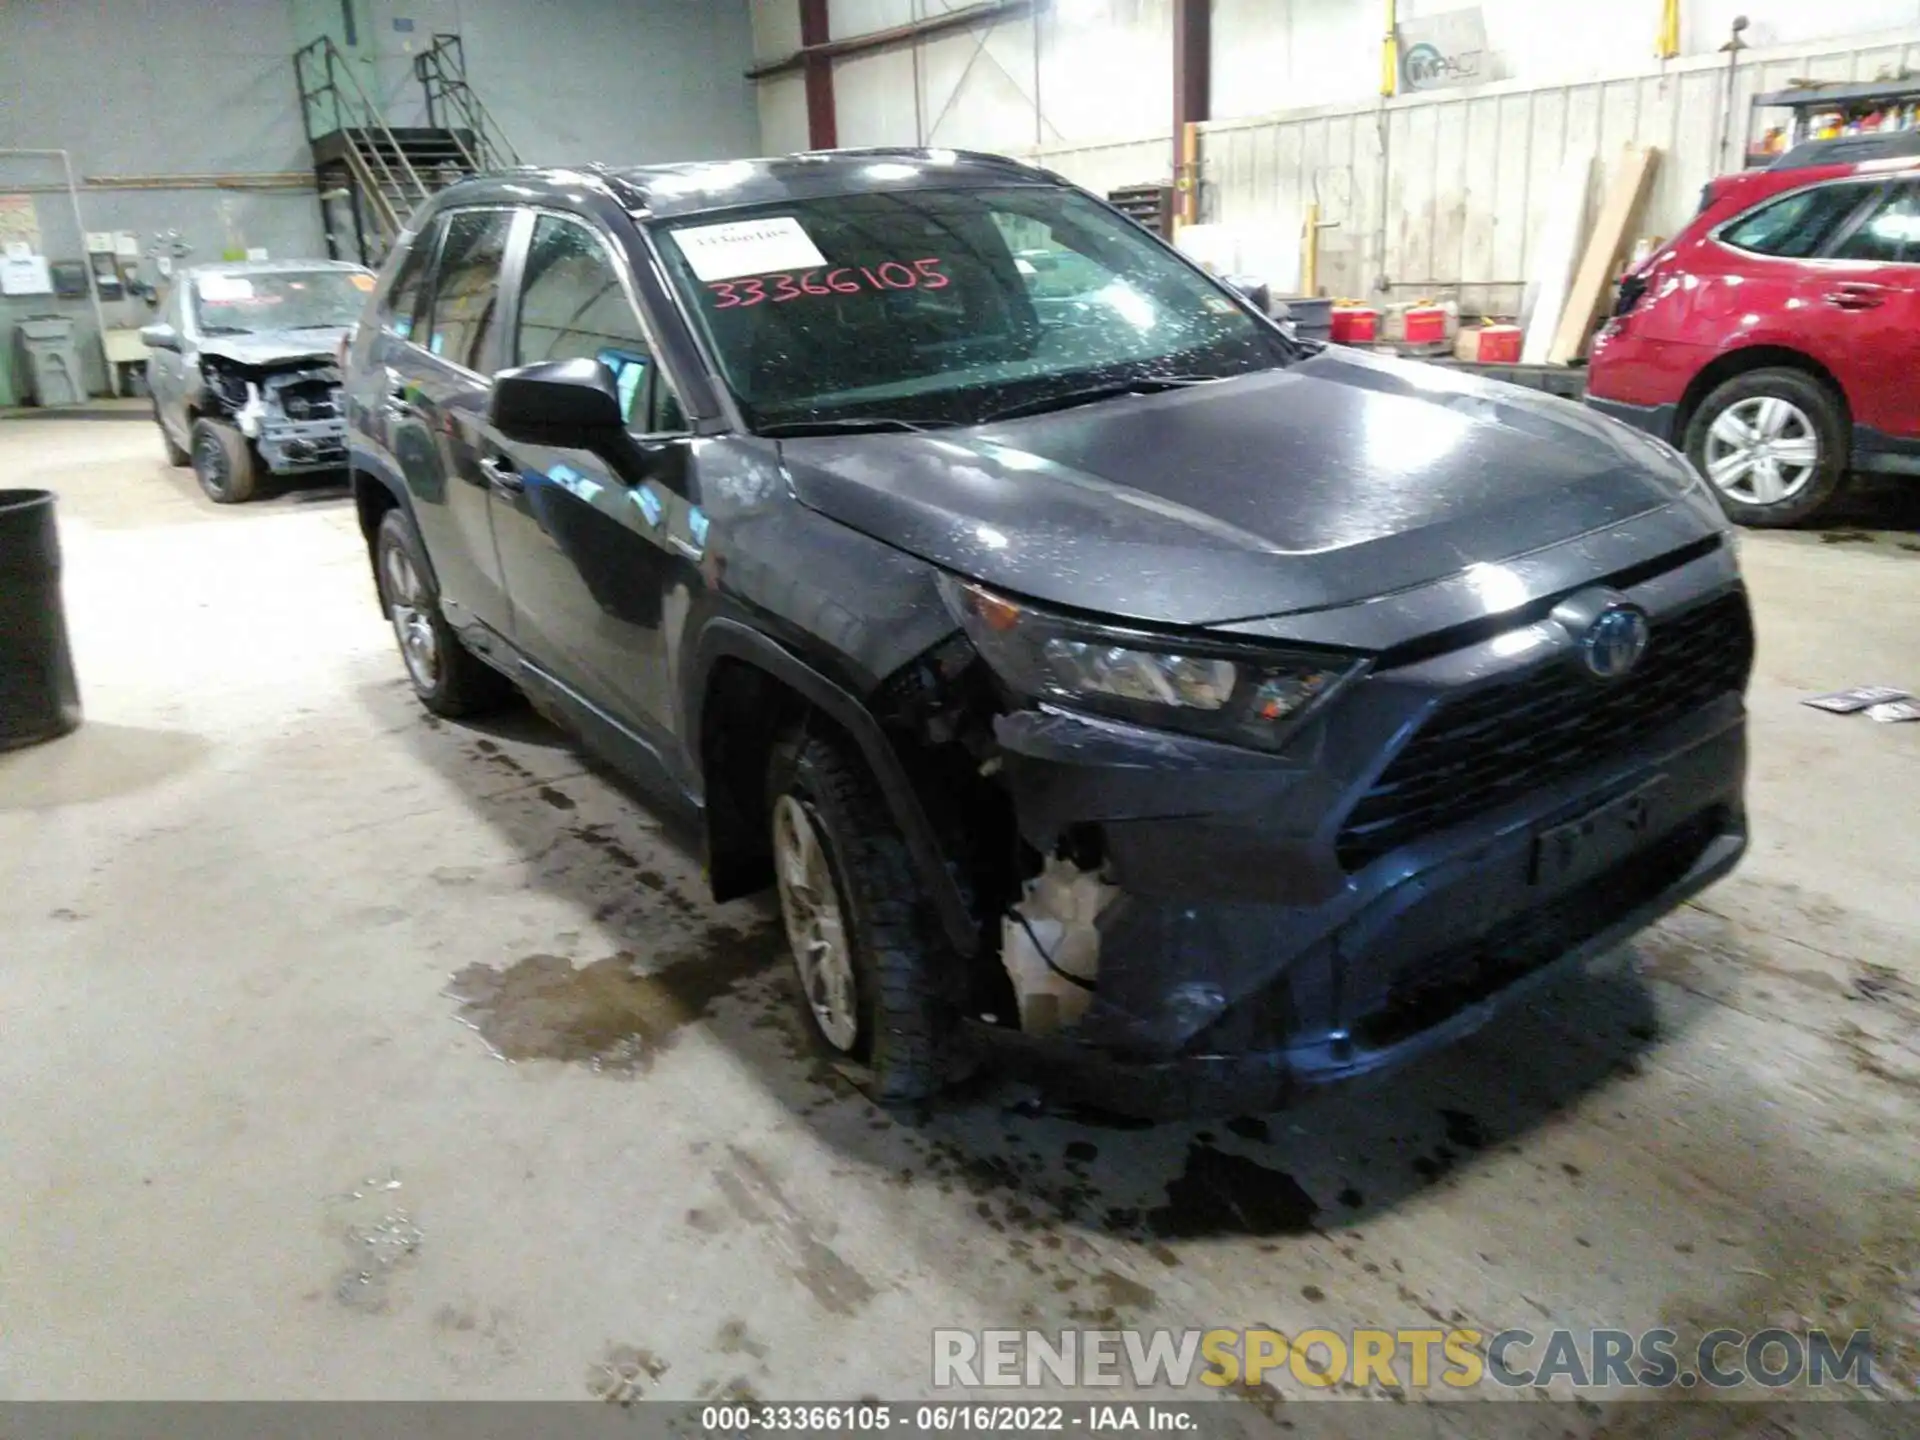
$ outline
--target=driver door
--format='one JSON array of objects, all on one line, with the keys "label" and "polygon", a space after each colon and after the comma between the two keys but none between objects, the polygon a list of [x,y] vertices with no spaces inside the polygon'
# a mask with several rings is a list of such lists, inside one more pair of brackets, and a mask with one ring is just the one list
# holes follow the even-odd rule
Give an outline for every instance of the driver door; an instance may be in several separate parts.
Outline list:
[{"label": "driver door", "polygon": [[530,661],[662,757],[672,756],[673,709],[664,628],[666,618],[698,582],[696,525],[688,483],[691,440],[632,297],[622,261],[607,238],[580,217],[541,211],[531,227],[508,357],[513,366],[590,356],[612,370],[625,405],[632,445],[618,464],[594,452],[509,441],[490,426],[482,435],[483,467],[492,482],[495,536],[512,613],[514,644]]}]

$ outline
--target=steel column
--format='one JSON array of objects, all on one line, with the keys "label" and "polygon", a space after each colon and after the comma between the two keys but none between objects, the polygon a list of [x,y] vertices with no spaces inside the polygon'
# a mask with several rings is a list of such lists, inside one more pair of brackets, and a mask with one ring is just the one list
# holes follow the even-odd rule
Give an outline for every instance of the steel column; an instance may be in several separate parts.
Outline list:
[{"label": "steel column", "polygon": [[[834,148],[837,144],[837,128],[833,78],[833,61],[829,55],[818,53],[804,53],[804,80],[807,110],[809,145],[815,149]],[[802,53],[829,42],[828,0],[799,0]]]}]

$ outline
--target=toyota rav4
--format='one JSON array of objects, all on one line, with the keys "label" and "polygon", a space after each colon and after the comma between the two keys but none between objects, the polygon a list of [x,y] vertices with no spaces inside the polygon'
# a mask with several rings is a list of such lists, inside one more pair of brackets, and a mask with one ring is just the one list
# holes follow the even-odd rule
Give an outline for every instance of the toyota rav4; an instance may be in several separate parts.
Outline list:
[{"label": "toyota rav4", "polygon": [[390,257],[346,358],[351,470],[379,597],[420,700],[438,715],[467,715],[519,688],[615,766],[697,812],[715,898],[775,887],[808,1023],[880,1099],[922,1098],[981,1060],[1112,1108],[1147,1114],[1262,1109],[1302,1086],[1387,1066],[1470,1031],[1512,998],[1624,939],[1733,867],[1744,846],[1744,703],[1753,634],[1725,518],[1696,473],[1672,448],[1575,404],[1297,338],[1136,223],[1057,177],[1000,158],[942,151],[840,151],[725,164],[524,172],[457,183],[422,209]]}]

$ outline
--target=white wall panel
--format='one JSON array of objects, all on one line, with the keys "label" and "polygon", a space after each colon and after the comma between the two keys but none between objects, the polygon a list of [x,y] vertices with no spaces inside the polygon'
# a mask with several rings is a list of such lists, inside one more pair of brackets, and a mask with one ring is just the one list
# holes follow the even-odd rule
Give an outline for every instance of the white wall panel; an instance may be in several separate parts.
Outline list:
[{"label": "white wall panel", "polygon": [[[1213,112],[1216,118],[1234,118],[1321,104],[1364,101],[1378,93],[1384,0],[1214,0]],[[1662,0],[1478,0],[1488,36],[1492,82],[1515,80],[1538,86],[1579,82],[1650,68]],[[1745,39],[1756,48],[1804,45],[1920,23],[1920,0],[1711,0],[1683,0],[1682,58],[1710,55],[1726,40],[1735,14],[1750,17]],[[1465,0],[1400,0],[1400,13],[1406,20],[1460,8]]]},{"label": "white wall panel", "polygon": [[758,83],[760,134],[759,153],[773,155],[792,153],[809,148],[809,128],[803,75],[792,73]]},{"label": "white wall panel", "polygon": [[1100,195],[1125,186],[1170,182],[1172,174],[1171,142],[1165,137],[1078,147],[1059,147],[1027,152],[1027,158]]},{"label": "white wall panel", "polygon": [[[1334,294],[1369,295],[1383,272],[1399,299],[1429,290],[1458,295],[1463,305],[1503,313],[1518,312],[1534,239],[1541,233],[1554,179],[1569,155],[1589,154],[1610,162],[1625,145],[1653,145],[1663,152],[1642,232],[1669,236],[1691,216],[1701,185],[1719,172],[1727,73],[1720,56],[1672,62],[1636,76],[1533,88],[1515,82],[1363,106],[1333,107],[1210,124],[1203,134],[1203,217],[1257,232],[1299,232],[1307,203],[1319,192],[1324,219],[1339,225],[1322,235],[1321,284]],[[1861,46],[1811,45],[1748,53],[1737,74],[1732,168],[1746,139],[1748,98],[1798,77],[1869,80],[1890,67],[1920,66],[1920,24],[1904,35],[1875,37]],[[1387,167],[1383,209],[1376,136],[1385,125]],[[1593,203],[1597,206],[1609,175],[1605,165],[1595,166]],[[1269,277],[1284,289],[1297,279],[1289,272]]]}]

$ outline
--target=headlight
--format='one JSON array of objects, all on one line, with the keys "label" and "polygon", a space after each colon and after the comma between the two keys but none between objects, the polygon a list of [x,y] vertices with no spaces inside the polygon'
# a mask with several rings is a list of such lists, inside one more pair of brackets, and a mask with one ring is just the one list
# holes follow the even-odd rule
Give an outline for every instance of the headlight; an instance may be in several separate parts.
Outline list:
[{"label": "headlight", "polygon": [[1364,658],[1331,652],[1284,651],[1218,642],[1205,638],[1166,637],[1084,622],[1039,611],[977,585],[942,574],[939,583],[944,598],[989,666],[1018,693],[1152,726],[1181,730],[1221,741],[1277,750],[1317,706],[1366,669]]}]

